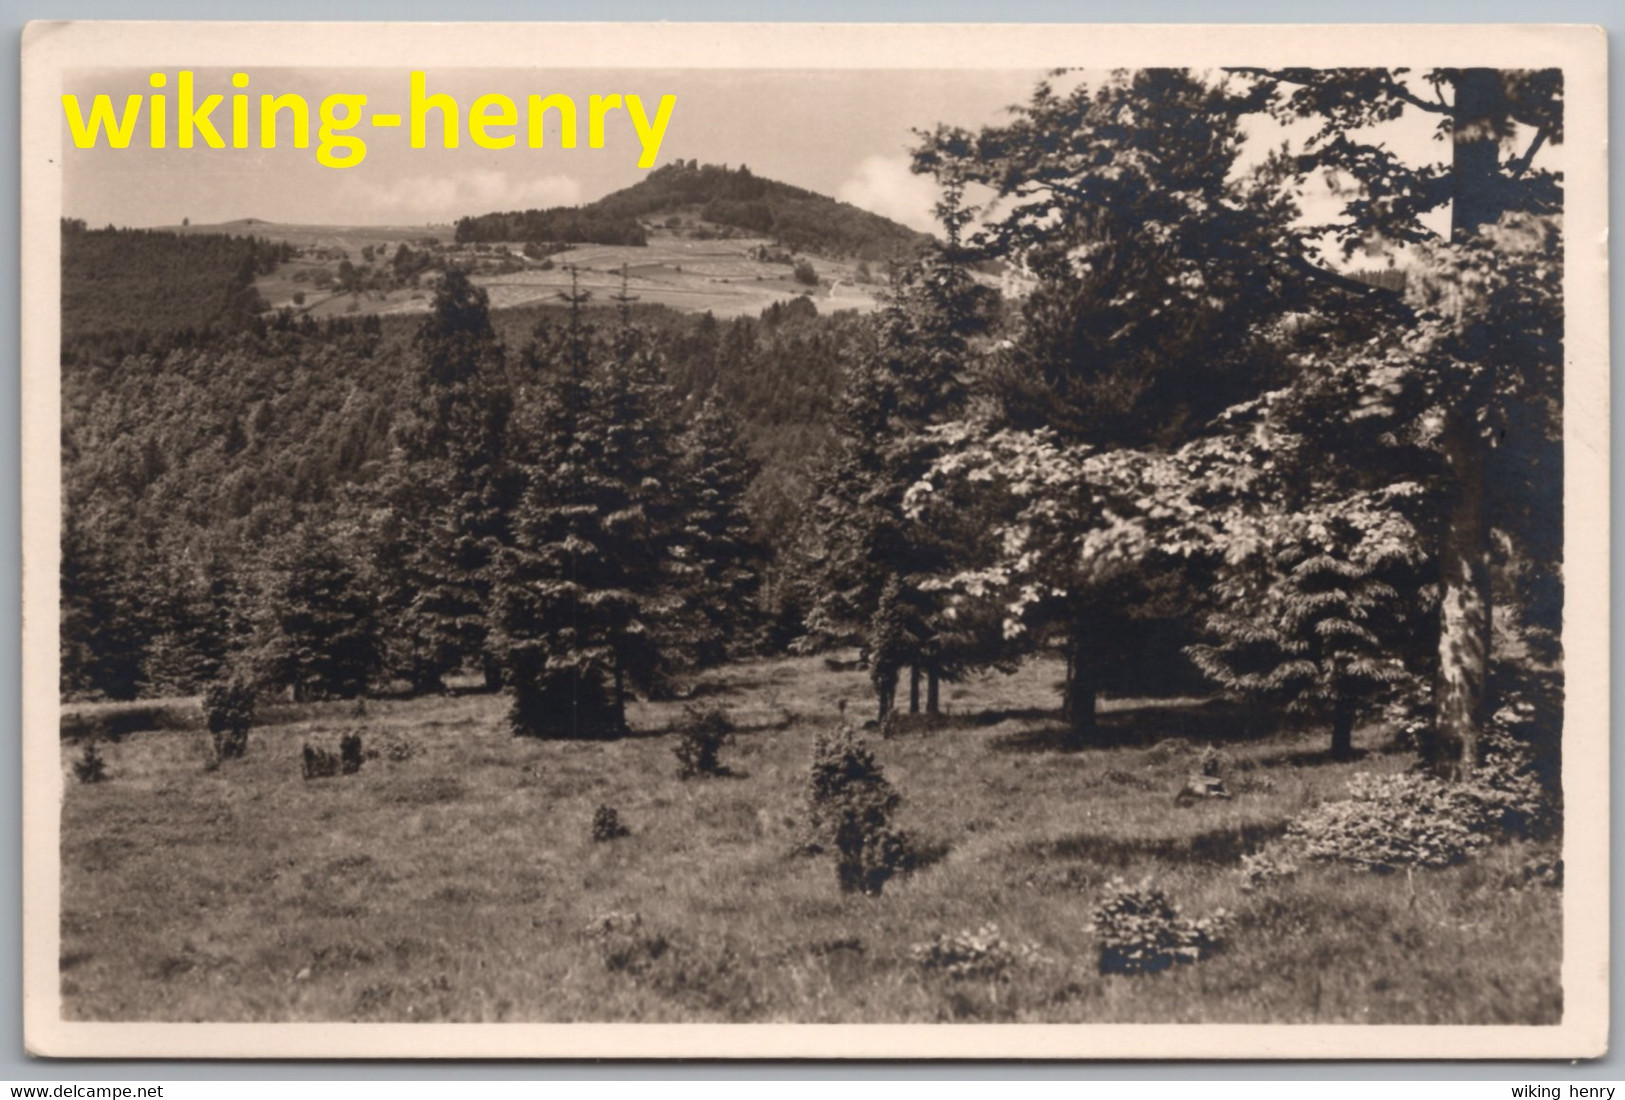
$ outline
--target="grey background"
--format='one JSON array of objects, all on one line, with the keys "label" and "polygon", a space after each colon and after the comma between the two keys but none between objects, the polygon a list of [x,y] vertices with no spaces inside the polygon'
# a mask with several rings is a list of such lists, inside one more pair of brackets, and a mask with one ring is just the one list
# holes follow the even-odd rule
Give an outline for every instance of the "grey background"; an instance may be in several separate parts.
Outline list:
[{"label": "grey background", "polygon": [[[1604,25],[1613,51],[1625,12],[1607,0],[1465,0],[1433,4],[1418,0],[1136,0],[1131,5],[1100,0],[933,0],[797,0],[775,3],[746,0],[426,0],[245,0],[227,6],[202,0],[81,0],[71,3],[0,1],[0,154],[8,168],[0,177],[0,253],[6,258],[0,277],[0,351],[0,698],[0,729],[11,748],[0,753],[0,799],[11,798],[0,824],[0,1081],[312,1080],[786,1079],[962,1079],[1198,1080],[1213,1079],[1506,1080],[1551,1083],[1625,1079],[1625,1053],[1618,1049],[1621,977],[1618,953],[1612,959],[1610,1056],[1584,1063],[985,1063],[725,1063],[273,1062],[77,1061],[32,1059],[23,1051],[21,1015],[20,520],[19,513],[19,249],[18,92],[21,29],[32,19],[166,19],[476,21],[1095,22],[1300,23],[1331,22],[1554,22]],[[1618,886],[1622,852],[1614,836],[1612,939],[1622,940]],[[1618,148],[1622,103],[1618,86],[1610,82],[1610,148]],[[1622,571],[1616,554],[1611,569],[1613,627],[1619,624]],[[1625,475],[1616,446],[1613,455],[1613,515],[1625,494]],[[1622,696],[1619,651],[1615,650],[1611,694],[1614,714],[1619,714]],[[1611,780],[1617,792],[1625,763],[1616,746]],[[1625,386],[1616,372],[1611,395],[1616,408]],[[1618,266],[1618,235],[1610,238],[1610,267]],[[1622,290],[1616,278],[1611,301],[1617,308]],[[1611,177],[1610,200],[1619,194],[1619,178]]]}]

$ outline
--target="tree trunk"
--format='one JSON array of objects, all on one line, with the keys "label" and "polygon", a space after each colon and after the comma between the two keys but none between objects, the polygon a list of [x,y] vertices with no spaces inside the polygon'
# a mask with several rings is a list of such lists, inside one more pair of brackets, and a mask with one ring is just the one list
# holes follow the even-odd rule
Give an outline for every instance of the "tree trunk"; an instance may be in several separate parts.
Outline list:
[{"label": "tree trunk", "polygon": [[1439,659],[1434,692],[1435,720],[1431,738],[1423,754],[1440,774],[1460,775],[1478,763],[1478,738],[1485,714],[1491,639],[1491,604],[1489,531],[1485,511],[1484,444],[1459,412],[1451,416],[1442,441],[1451,479],[1445,507],[1440,556],[1441,589]]},{"label": "tree trunk", "polygon": [[1069,667],[1070,674],[1063,703],[1063,716],[1067,722],[1067,747],[1078,750],[1094,742],[1097,733],[1096,708],[1100,676],[1098,657],[1094,641],[1086,627],[1074,627],[1071,641]]},{"label": "tree trunk", "polygon": [[624,670],[618,658],[615,665],[614,681],[613,718],[616,730],[622,730],[626,729],[625,704],[625,681]]},{"label": "tree trunk", "polygon": [[[1491,632],[1490,548],[1485,495],[1486,440],[1477,432],[1475,415],[1483,395],[1495,392],[1493,380],[1485,380],[1477,392],[1454,395],[1440,439],[1449,478],[1439,553],[1441,581],[1439,659],[1434,690],[1434,723],[1422,754],[1437,773],[1459,776],[1477,763],[1479,732],[1486,708]],[[1452,242],[1462,243],[1499,218],[1505,207],[1506,186],[1500,172],[1498,118],[1504,118],[1507,110],[1502,74],[1493,69],[1465,69],[1457,77],[1453,126],[1453,163]]]},{"label": "tree trunk", "polygon": [[940,672],[934,665],[928,668],[927,713],[935,716],[940,713]]},{"label": "tree trunk", "polygon": [[883,723],[893,708],[899,675],[895,668],[879,672],[872,678],[877,692],[877,721]]},{"label": "tree trunk", "polygon": [[1335,760],[1350,760],[1354,755],[1352,737],[1356,714],[1356,708],[1352,700],[1344,696],[1339,696],[1334,706],[1333,714],[1331,754]]},{"label": "tree trunk", "polygon": [[920,666],[916,664],[910,666],[910,701],[909,714],[914,715],[920,714],[921,671]]},{"label": "tree trunk", "polygon": [[503,685],[502,669],[500,663],[493,654],[487,652],[482,655],[485,688],[489,692],[500,692]]},{"label": "tree trunk", "polygon": [[1500,169],[1500,136],[1508,110],[1502,73],[1496,69],[1473,68],[1461,70],[1456,82],[1452,127],[1452,240],[1458,243],[1476,233],[1481,226],[1496,223],[1506,207],[1506,184]]}]

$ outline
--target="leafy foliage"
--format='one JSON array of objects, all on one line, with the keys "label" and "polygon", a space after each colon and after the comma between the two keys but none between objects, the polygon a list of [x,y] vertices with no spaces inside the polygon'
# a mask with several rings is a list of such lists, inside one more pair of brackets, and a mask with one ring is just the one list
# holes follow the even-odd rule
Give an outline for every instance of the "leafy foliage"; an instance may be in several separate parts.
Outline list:
[{"label": "leafy foliage", "polygon": [[1093,912],[1093,928],[1099,943],[1099,969],[1102,974],[1145,974],[1163,971],[1177,964],[1197,962],[1207,958],[1221,947],[1228,920],[1223,909],[1197,921],[1182,917],[1163,891],[1147,881],[1135,887],[1116,877],[1107,884],[1104,895]]},{"label": "leafy foliage", "polygon": [[1301,841],[1309,858],[1355,864],[1376,871],[1391,871],[1405,866],[1442,867],[1460,863],[1491,845],[1498,825],[1497,797],[1478,786],[1451,783],[1420,772],[1383,776],[1361,773],[1348,782],[1348,798],[1317,807],[1290,825],[1290,833]]},{"label": "leafy foliage", "polygon": [[520,736],[610,737],[624,730],[627,689],[659,690],[671,662],[655,624],[678,603],[670,585],[672,550],[678,531],[669,396],[658,353],[638,330],[625,326],[607,346],[574,313],[567,333],[542,335],[525,353],[534,370],[550,360],[557,367],[537,402],[521,407],[516,416],[528,450],[519,458],[523,489],[511,517],[510,538],[496,561],[494,648],[514,698],[510,724]]},{"label": "leafy foliage", "polygon": [[939,933],[933,940],[913,945],[908,954],[923,969],[942,973],[949,978],[1009,980],[1017,966],[1038,961],[1039,955],[1036,948],[1029,944],[1010,942],[1004,939],[996,924],[987,924],[973,932]]},{"label": "leafy foliage", "polygon": [[691,704],[684,709],[683,727],[672,750],[679,763],[678,778],[724,776],[732,774],[729,768],[721,763],[719,757],[721,749],[730,741],[734,726],[725,707],[702,707]]}]

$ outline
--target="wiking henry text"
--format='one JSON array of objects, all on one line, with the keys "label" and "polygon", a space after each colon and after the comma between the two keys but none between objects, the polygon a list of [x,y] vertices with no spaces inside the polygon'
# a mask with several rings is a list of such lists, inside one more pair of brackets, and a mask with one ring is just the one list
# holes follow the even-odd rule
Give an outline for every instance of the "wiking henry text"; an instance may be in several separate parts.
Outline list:
[{"label": "wiking henry text", "polygon": [[[326,167],[341,169],[359,166],[368,154],[363,125],[378,130],[407,129],[410,148],[460,148],[465,127],[469,143],[482,149],[545,148],[544,130],[551,115],[560,149],[575,149],[584,125],[587,148],[604,149],[607,129],[629,121],[639,144],[638,167],[653,168],[675,107],[675,94],[662,95],[651,117],[639,94],[591,94],[582,109],[572,96],[559,93],[527,95],[522,104],[506,94],[484,94],[474,99],[465,114],[454,95],[430,91],[424,71],[410,73],[408,113],[367,113],[368,95],[356,93],[329,94],[315,107],[316,160]],[[88,111],[76,94],[61,96],[69,133],[76,148],[92,149],[104,140],[110,149],[126,149],[135,141],[156,150],[170,148],[172,107],[174,148],[278,148],[283,141],[298,149],[311,148],[312,105],[299,94],[259,94],[255,112],[248,73],[232,74],[230,95],[199,88],[192,70],[180,70],[172,83],[169,74],[154,71],[147,80],[152,92],[127,95],[120,110],[108,93],[91,96]]]}]

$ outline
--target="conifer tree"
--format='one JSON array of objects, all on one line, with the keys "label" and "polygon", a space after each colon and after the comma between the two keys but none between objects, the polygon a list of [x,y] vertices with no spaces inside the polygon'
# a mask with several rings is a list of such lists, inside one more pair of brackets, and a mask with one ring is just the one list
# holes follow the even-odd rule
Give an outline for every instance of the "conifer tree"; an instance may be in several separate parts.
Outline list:
[{"label": "conifer tree", "polygon": [[1220,605],[1206,624],[1218,641],[1192,646],[1190,652],[1201,670],[1228,691],[1286,705],[1292,710],[1330,721],[1332,756],[1350,758],[1356,721],[1390,690],[1413,677],[1406,658],[1414,652],[1421,612],[1401,592],[1415,589],[1422,560],[1414,528],[1377,496],[1366,494],[1277,520],[1283,545],[1264,556],[1263,571],[1235,568],[1219,585]]},{"label": "conifer tree", "polygon": [[752,539],[750,520],[744,509],[744,496],[756,471],[742,452],[739,421],[708,396],[680,440],[679,470],[681,506],[672,557],[673,580],[682,605],[670,620],[682,634],[679,647],[688,663],[699,670],[715,666],[749,648],[755,638],[758,617],[755,602],[760,583],[759,565],[761,552]]},{"label": "conifer tree", "polygon": [[505,444],[511,400],[504,375],[504,352],[490,325],[487,295],[458,268],[447,269],[437,289],[433,310],[413,338],[419,367],[413,408],[396,432],[397,455],[380,489],[396,516],[391,528],[397,566],[384,601],[391,612],[394,661],[418,692],[440,689],[445,675],[472,661],[484,663],[490,599],[492,553],[503,536],[504,515],[512,500],[506,469]]},{"label": "conifer tree", "polygon": [[254,629],[246,656],[260,685],[291,691],[295,699],[348,698],[363,694],[380,666],[382,645],[375,592],[358,567],[354,548],[343,544],[335,531],[308,520],[269,553],[255,592],[250,594],[255,610]]},{"label": "conifer tree", "polygon": [[[959,236],[972,213],[963,205],[961,189],[950,179],[938,211],[948,242],[901,273],[889,304],[879,317],[869,346],[850,364],[837,421],[838,441],[823,470],[809,526],[814,558],[809,567],[815,598],[807,618],[809,639],[863,644],[875,673],[882,719],[894,701],[897,669],[912,667],[911,709],[918,710],[921,672],[931,681],[929,708],[935,711],[939,679],[956,675],[972,660],[967,634],[946,615],[945,597],[930,588],[966,550],[966,532],[945,524],[925,525],[904,514],[904,494],[929,470],[941,447],[930,428],[964,415],[969,394],[971,340],[982,329],[978,288],[968,273],[969,254]],[[897,638],[885,661],[897,661],[893,669],[874,669],[873,638]],[[882,618],[897,628],[879,630]]]},{"label": "conifer tree", "polygon": [[563,333],[541,331],[526,352],[526,377],[545,374],[536,397],[521,410],[518,435],[526,441],[523,490],[511,519],[511,537],[499,556],[495,599],[496,645],[513,698],[509,724],[519,736],[611,737],[626,728],[625,705],[631,690],[657,691],[667,667],[657,624],[675,605],[669,562],[676,531],[676,501],[672,487],[668,397],[657,352],[643,335],[624,321],[611,341],[602,341],[580,314],[587,295],[572,289],[569,325]]}]

